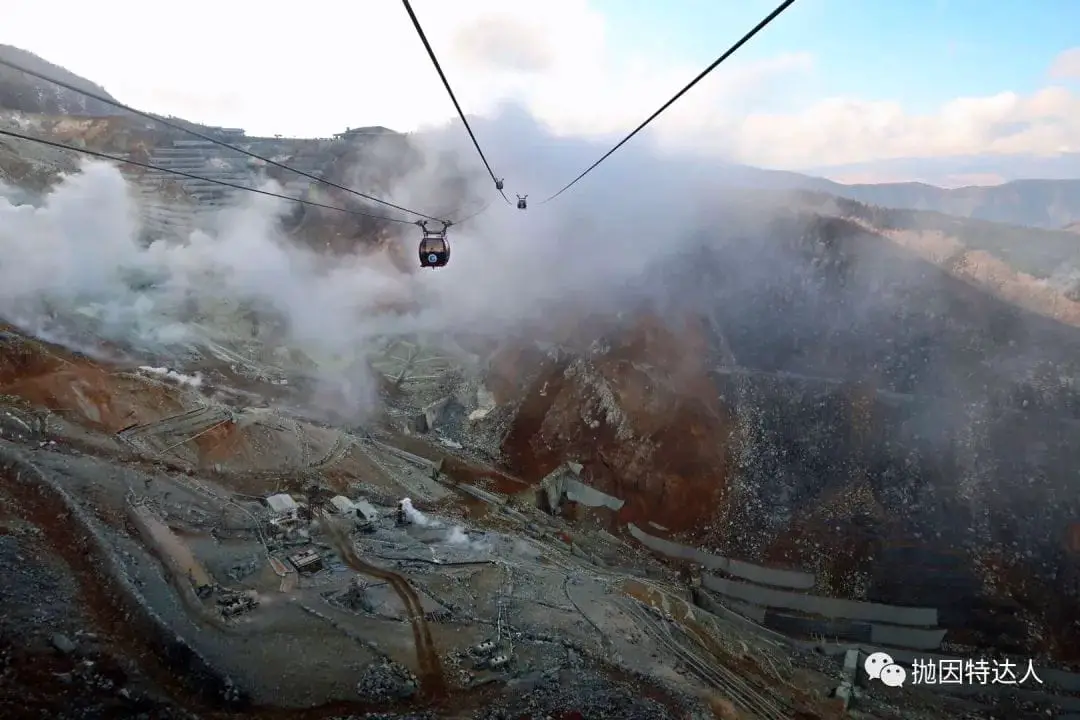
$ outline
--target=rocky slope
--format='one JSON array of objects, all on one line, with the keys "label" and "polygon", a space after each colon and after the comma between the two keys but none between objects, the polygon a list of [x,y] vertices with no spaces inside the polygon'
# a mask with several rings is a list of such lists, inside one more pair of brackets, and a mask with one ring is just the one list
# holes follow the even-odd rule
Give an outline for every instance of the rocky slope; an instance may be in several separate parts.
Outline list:
[{"label": "rocky slope", "polygon": [[[491,383],[517,409],[503,443],[507,469],[535,482],[565,460],[579,462],[590,484],[626,501],[620,512],[600,519],[614,529],[628,522],[743,560],[815,572],[834,597],[936,607],[955,647],[995,649],[1077,663],[1078,563],[1071,541],[1077,516],[1073,468],[1080,458],[1074,435],[1080,416],[1080,331],[1002,301],[852,220],[795,213],[742,243],[700,252],[669,265],[664,299],[643,301],[646,310],[621,326],[593,326],[569,342],[563,355],[514,351],[494,361]],[[605,340],[590,342],[590,334],[603,327]]]}]

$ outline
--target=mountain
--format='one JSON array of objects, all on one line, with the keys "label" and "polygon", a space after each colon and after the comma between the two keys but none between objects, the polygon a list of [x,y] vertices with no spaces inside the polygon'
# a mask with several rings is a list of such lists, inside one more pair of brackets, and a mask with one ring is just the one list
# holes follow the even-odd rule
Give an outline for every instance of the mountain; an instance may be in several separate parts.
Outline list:
[{"label": "mountain", "polygon": [[1068,224],[1080,222],[1080,179],[1023,179],[990,186],[970,186],[951,189],[918,182],[847,184],[791,171],[769,170],[744,166],[729,166],[722,170],[726,181],[738,186],[777,190],[803,190],[828,194],[876,206],[908,210],[923,210],[964,218],[1014,225],[1057,230]]},{"label": "mountain", "polygon": [[827,192],[862,202],[886,207],[932,211],[961,217],[1042,228],[1059,228],[1066,224],[1080,221],[1080,180],[1047,180],[1032,179],[1015,181],[995,186],[975,186],[952,189],[946,189],[920,183],[903,183],[844,185],[835,182]]},{"label": "mountain", "polygon": [[972,251],[984,251],[1004,261],[1015,270],[1039,278],[1049,278],[1065,267],[1080,267],[1080,240],[1076,235],[1080,223],[1074,223],[1062,229],[1054,228],[1028,227],[948,214],[936,211],[904,209],[893,206],[887,207],[816,192],[793,192],[790,197],[798,204],[822,212],[832,212],[858,220],[880,232],[892,233],[903,232],[939,238],[942,248],[951,243]]},{"label": "mountain", "polygon": [[802,169],[805,174],[828,177],[845,184],[879,183],[884,182],[916,181],[931,185],[949,188],[956,188],[974,185],[993,185],[1030,178],[1055,179],[1071,179],[1080,177],[1080,152],[1067,152],[1049,156],[1018,154],[899,158]]},{"label": "mountain", "polygon": [[1080,179],[1022,179],[991,186],[972,186],[950,189],[917,182],[846,184],[804,173],[717,162],[713,159],[689,158],[673,159],[669,171],[673,177],[693,177],[696,183],[715,192],[726,186],[767,190],[797,190],[823,193],[881,207],[929,211],[964,218],[1014,225],[1057,230],[1070,223],[1080,222]]},{"label": "mountain", "polygon": [[[92,116],[111,116],[125,113],[109,105],[27,75],[20,71],[0,66],[0,109],[14,110],[20,112],[53,115]],[[14,62],[72,85],[105,97],[112,97],[100,86],[64,68],[51,63],[30,52],[8,45],[0,45],[0,59]]]},{"label": "mountain", "polygon": [[[1073,388],[1080,332],[1001,298],[1002,288],[978,287],[960,263],[930,262],[913,231],[875,228],[852,212],[872,213],[856,206],[816,213],[792,207],[766,221],[758,210],[729,214],[731,240],[673,257],[626,286],[650,297],[622,302],[627,321],[615,327],[581,325],[558,354],[508,352],[488,365],[504,374],[488,380],[498,396],[517,402],[501,447],[508,472],[536,482],[564,461],[577,462],[594,488],[625,501],[610,526],[629,524],[747,562],[814,573],[832,597],[931,607],[954,644],[1075,661],[1076,620],[1080,615],[1064,537],[1076,512],[1053,498],[1070,495],[1073,464],[1080,459],[1075,438],[1080,396]],[[705,585],[731,594],[732,583]],[[784,627],[815,625],[800,618]]]}]

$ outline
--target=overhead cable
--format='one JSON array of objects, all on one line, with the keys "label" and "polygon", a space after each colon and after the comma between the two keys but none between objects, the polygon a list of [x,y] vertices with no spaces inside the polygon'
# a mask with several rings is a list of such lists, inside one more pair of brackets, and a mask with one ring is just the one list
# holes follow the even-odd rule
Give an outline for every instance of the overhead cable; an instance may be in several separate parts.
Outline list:
[{"label": "overhead cable", "polygon": [[785,0],[781,4],[711,64],[629,134],[573,180],[551,196],[541,202],[546,203],[556,198],[578,182],[637,134],[701,80],[727,59],[792,5],[796,0]]},{"label": "overhead cable", "polygon": [[476,211],[458,220],[452,222],[453,225],[460,225],[463,223],[475,218],[487,210],[491,204],[491,200]]},{"label": "overhead cable", "polygon": [[485,155],[467,118],[463,111],[434,51],[413,9],[409,0],[403,0],[403,4],[419,37],[423,44],[445,88],[477,151],[498,191],[506,203],[511,204],[503,189],[499,187],[500,183]]},{"label": "overhead cable", "polygon": [[0,65],[8,67],[103,103],[155,122],[260,161],[277,168],[291,172],[319,183],[397,210],[431,220],[443,221],[439,218],[428,215],[344,186],[276,161],[178,123],[124,104],[111,98],[46,75],[4,58],[0,58]]},{"label": "overhead cable", "polygon": [[97,158],[200,181],[302,204],[385,221],[407,224],[415,224],[411,221],[343,208],[298,198],[211,178],[141,162],[110,154],[73,146],[0,128],[0,135],[82,154]]}]

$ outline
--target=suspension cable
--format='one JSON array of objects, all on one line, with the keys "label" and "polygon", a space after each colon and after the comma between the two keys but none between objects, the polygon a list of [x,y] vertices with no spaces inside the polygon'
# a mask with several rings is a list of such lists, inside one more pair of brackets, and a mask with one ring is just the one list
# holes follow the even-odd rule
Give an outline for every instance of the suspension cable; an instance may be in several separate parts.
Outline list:
[{"label": "suspension cable", "polygon": [[413,9],[409,0],[402,0],[405,8],[417,33],[425,48],[440,78],[482,161],[498,191],[506,203],[511,204],[503,189],[499,188],[499,180],[496,176],[481,147],[461,106],[458,101],[435,53]]},{"label": "suspension cable", "polygon": [[460,225],[478,216],[486,211],[491,205],[491,200],[476,211],[458,220],[452,222],[453,225]]},{"label": "suspension cable", "polygon": [[291,172],[325,185],[406,213],[428,219],[442,221],[438,218],[422,213],[338,184],[265,157],[184,125],[129,106],[109,97],[87,90],[46,75],[4,58],[0,58],[0,64],[103,103],[155,122],[260,161],[272,166]]},{"label": "suspension cable", "polygon": [[713,70],[727,59],[792,5],[796,0],[785,0],[781,4],[712,63],[635,129],[573,180],[553,195],[541,202],[543,204],[555,199],[579,181],[632,138],[686,93]]},{"label": "suspension cable", "polygon": [[239,190],[299,203],[302,204],[385,221],[407,224],[413,224],[413,221],[383,216],[329,205],[237,184],[217,179],[209,178],[133,160],[110,154],[73,146],[0,128],[0,135],[86,155],[97,158],[186,178],[210,183]]}]

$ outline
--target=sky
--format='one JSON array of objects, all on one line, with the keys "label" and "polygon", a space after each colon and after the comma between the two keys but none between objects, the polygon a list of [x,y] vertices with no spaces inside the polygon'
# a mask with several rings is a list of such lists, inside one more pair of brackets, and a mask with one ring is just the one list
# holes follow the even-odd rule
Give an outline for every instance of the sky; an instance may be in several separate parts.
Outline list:
[{"label": "sky", "polygon": [[[904,0],[800,0],[654,122],[643,141],[677,153],[707,155],[768,168],[816,171],[842,181],[908,180],[918,170],[888,162],[913,158],[934,159],[943,184],[992,183],[1001,179],[994,163],[974,177],[940,168],[942,159],[976,156],[1000,157],[1003,168],[1012,156],[1046,157],[1080,150],[1080,3],[1070,0]],[[192,0],[160,17],[131,0],[102,0],[98,2],[6,0],[0,42],[20,46],[101,84],[118,99],[139,108],[247,130],[259,135],[326,136],[350,126],[382,125],[402,132],[444,123],[456,114],[400,2],[385,0],[352,3],[313,0],[297,5]],[[630,131],[769,12],[776,3],[761,0],[529,0],[414,0],[413,5],[467,114],[491,114],[508,101],[518,102],[555,134],[614,139]]]}]

